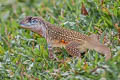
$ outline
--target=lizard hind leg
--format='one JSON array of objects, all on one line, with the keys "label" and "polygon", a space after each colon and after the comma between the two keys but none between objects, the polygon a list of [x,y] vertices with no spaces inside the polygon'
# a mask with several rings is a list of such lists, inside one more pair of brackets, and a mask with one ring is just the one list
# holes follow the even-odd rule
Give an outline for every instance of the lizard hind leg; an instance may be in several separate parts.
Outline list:
[{"label": "lizard hind leg", "polygon": [[85,52],[87,49],[82,45],[85,45],[81,42],[75,41],[71,41],[73,42],[69,42],[66,46],[65,48],[68,53],[72,56],[79,57],[81,58],[81,53]]}]

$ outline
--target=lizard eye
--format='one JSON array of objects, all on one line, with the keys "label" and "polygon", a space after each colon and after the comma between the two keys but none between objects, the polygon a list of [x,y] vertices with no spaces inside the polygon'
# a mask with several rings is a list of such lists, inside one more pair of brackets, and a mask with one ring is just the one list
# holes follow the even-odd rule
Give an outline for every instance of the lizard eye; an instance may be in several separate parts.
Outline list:
[{"label": "lizard eye", "polygon": [[31,19],[30,22],[32,24],[36,24],[38,21],[34,19]]}]

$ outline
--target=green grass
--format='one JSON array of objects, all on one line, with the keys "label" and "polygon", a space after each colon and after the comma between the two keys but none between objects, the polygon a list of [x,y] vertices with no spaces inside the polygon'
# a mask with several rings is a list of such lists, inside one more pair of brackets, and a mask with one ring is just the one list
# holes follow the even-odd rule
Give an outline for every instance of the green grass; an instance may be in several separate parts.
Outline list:
[{"label": "green grass", "polygon": [[[83,0],[85,1],[79,0],[25,0],[0,0],[0,80],[27,80],[31,79],[48,80],[99,80],[120,80],[120,48],[117,34],[118,34],[116,29],[114,28],[114,24],[119,22],[120,24],[120,1],[118,0],[104,0],[104,2],[102,6],[100,0]],[[58,62],[54,60],[49,59],[48,55],[47,46],[46,40],[38,35],[30,31],[26,30],[20,28],[19,22],[23,16],[42,16],[45,20],[50,22],[50,23],[74,30],[89,35],[92,33],[99,34],[99,31],[94,28],[96,27],[102,30],[100,41],[103,42],[103,38],[105,34],[106,35],[108,40],[108,45],[111,49],[112,53],[112,59],[107,62],[104,61],[104,56],[102,56],[95,51],[93,51],[89,50],[81,60],[79,59],[73,58],[69,56],[65,50],[66,49],[62,49],[62,53],[55,53],[59,60],[64,60],[64,62]],[[86,16],[82,15],[81,12],[81,7],[82,1],[86,7],[88,11],[88,15]],[[96,67],[103,67],[101,68],[97,68],[99,69],[95,70]]]}]

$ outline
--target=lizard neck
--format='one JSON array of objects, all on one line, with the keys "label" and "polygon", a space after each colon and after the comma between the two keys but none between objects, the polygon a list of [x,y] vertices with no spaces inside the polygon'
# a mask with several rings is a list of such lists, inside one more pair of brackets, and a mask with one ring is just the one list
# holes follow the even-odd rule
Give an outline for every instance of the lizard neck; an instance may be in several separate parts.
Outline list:
[{"label": "lizard neck", "polygon": [[31,30],[34,32],[42,36],[43,37],[47,38],[47,29],[48,27],[46,23],[44,22],[41,23],[41,21],[39,25],[35,25],[37,26],[33,29]]},{"label": "lizard neck", "polygon": [[48,22],[41,18],[40,17],[39,24],[34,27],[35,28],[31,30],[34,32],[35,32],[43,37],[45,37],[47,40],[48,30],[48,29],[54,27],[54,25]]}]

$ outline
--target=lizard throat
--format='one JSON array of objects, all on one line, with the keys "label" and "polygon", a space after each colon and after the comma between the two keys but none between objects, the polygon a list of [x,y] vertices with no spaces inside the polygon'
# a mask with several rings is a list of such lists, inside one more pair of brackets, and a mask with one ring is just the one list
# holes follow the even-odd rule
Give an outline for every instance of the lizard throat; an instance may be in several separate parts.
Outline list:
[{"label": "lizard throat", "polygon": [[45,27],[42,25],[38,25],[36,26],[33,28],[32,27],[32,31],[40,35],[41,35],[41,36],[46,38],[47,33],[46,35],[47,31],[46,27]]}]

